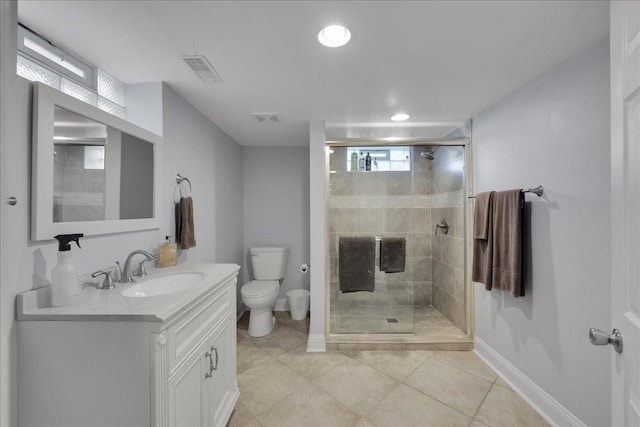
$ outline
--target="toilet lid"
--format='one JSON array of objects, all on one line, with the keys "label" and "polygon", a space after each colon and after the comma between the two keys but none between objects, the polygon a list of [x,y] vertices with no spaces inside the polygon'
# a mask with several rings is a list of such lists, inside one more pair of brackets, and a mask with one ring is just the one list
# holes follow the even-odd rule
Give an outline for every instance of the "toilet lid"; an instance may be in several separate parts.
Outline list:
[{"label": "toilet lid", "polygon": [[263,295],[268,294],[277,290],[279,286],[279,281],[251,281],[243,286],[241,289],[241,294],[248,296],[259,296]]}]

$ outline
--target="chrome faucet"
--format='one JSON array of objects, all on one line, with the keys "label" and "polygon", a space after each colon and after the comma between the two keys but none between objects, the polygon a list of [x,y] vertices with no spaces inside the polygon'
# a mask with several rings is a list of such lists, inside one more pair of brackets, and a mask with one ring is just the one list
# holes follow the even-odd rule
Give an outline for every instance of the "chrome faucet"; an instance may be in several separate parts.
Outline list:
[{"label": "chrome faucet", "polygon": [[157,256],[151,253],[144,250],[135,250],[129,254],[120,272],[120,283],[130,283],[135,282],[132,276],[132,270],[131,265],[133,257],[138,254],[144,255],[146,258],[146,260],[152,260],[157,258]]}]

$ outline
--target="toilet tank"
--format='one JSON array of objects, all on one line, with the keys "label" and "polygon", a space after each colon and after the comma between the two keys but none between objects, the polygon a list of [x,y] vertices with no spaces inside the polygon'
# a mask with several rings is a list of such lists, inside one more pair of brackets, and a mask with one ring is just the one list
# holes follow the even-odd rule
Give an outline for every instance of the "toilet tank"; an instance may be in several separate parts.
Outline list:
[{"label": "toilet tank", "polygon": [[287,262],[289,252],[287,247],[281,247],[272,246],[268,247],[256,247],[250,248],[250,252],[254,278],[256,280],[279,280],[284,278]]}]

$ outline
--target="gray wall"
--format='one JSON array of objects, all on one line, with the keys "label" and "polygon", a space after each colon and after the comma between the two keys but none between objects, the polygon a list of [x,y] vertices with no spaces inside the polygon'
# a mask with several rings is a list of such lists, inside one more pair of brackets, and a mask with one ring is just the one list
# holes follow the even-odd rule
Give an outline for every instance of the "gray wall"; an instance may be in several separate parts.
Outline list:
[{"label": "gray wall", "polygon": [[530,241],[527,248],[526,297],[516,299],[500,291],[487,292],[482,286],[475,284],[475,320],[477,340],[494,351],[587,425],[600,426],[610,424],[610,351],[601,351],[589,343],[587,332],[591,326],[610,331],[610,216],[609,51],[606,39],[543,75],[490,109],[474,117],[473,128],[475,192],[544,185],[545,195],[541,198],[527,194],[526,216],[530,218]]},{"label": "gray wall", "polygon": [[[159,191],[163,206],[160,229],[83,238],[82,249],[73,249],[74,263],[81,275],[113,265],[115,260],[122,261],[132,249],[155,250],[165,234],[173,234],[173,210],[172,193],[175,187],[175,172],[188,175],[194,184],[195,226],[198,247],[182,252],[179,262],[243,262],[242,195],[242,148],[167,86],[156,83],[146,86],[141,92],[147,94],[152,103],[135,115],[137,124],[152,124],[151,130],[164,135],[161,151],[161,179]],[[0,48],[2,95],[2,126],[0,130],[1,193],[18,197],[18,204],[12,207],[3,203],[0,212],[0,241],[1,247],[0,268],[0,378],[0,425],[16,425],[16,380],[17,364],[14,301],[17,293],[49,283],[51,271],[56,262],[57,245],[55,241],[33,242],[29,239],[31,103],[30,83],[15,75],[17,3],[2,1],[0,5]],[[147,102],[138,102],[141,108]]]},{"label": "gray wall", "polygon": [[179,262],[231,262],[243,265],[243,236],[242,213],[243,200],[242,171],[242,147],[164,83],[163,88],[163,101],[164,145],[163,149],[164,167],[161,173],[161,192],[166,198],[164,202],[166,218],[164,232],[168,235],[175,235],[174,203],[179,200],[175,178],[177,173],[189,178],[192,184],[192,195],[194,206],[194,227],[197,246],[185,251],[179,251]]},{"label": "gray wall", "polygon": [[[286,273],[276,305],[276,310],[283,310],[287,291],[293,289],[309,289],[309,274],[303,275],[300,271],[300,264],[309,262],[309,147],[243,147],[244,191],[244,256],[248,267],[248,249],[253,246],[282,245],[289,247],[289,259]],[[247,268],[243,268],[245,283],[252,279]]]}]

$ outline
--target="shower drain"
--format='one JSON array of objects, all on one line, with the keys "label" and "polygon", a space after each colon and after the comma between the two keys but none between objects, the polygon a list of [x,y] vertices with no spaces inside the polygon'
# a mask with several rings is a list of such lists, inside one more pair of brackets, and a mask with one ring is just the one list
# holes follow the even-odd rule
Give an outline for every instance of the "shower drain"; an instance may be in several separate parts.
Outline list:
[{"label": "shower drain", "polygon": [[399,323],[399,322],[397,318],[386,318],[386,321],[389,323]]}]

